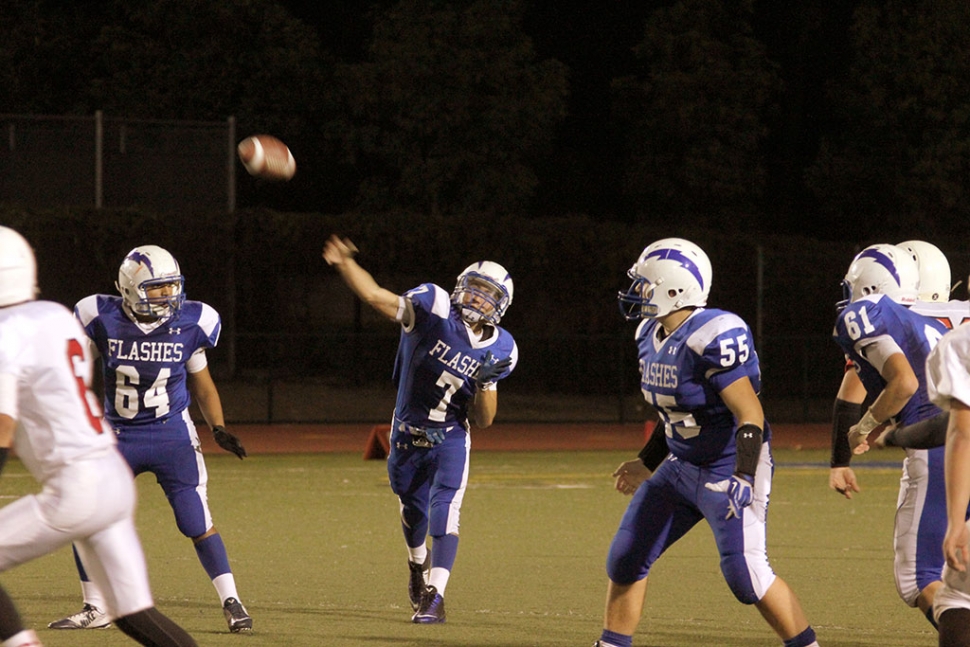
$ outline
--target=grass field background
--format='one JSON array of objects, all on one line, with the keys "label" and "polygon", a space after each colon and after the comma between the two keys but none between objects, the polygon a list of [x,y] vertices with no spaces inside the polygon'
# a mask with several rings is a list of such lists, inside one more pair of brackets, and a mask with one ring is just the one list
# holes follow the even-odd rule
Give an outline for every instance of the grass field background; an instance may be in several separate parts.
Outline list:
[{"label": "grass field background", "polygon": [[[258,455],[239,461],[225,454],[208,455],[210,508],[228,548],[240,595],[254,618],[252,636],[228,634],[217,597],[188,540],[178,533],[169,507],[151,474],[139,477],[138,526],[148,561],[157,606],[187,629],[201,645],[399,647],[590,646],[600,634],[606,584],[605,555],[628,499],[613,491],[610,472],[631,453],[607,451],[473,453],[469,485],[462,511],[460,551],[446,595],[448,623],[440,626],[413,626],[406,591],[406,554],[398,522],[398,503],[388,488],[384,461],[363,461],[359,453]],[[823,646],[879,647],[936,645],[936,634],[918,611],[906,607],[896,595],[892,575],[892,526],[902,453],[886,451],[855,462],[863,491],[849,502],[827,489],[827,452],[779,450],[769,513],[769,554],[774,568],[798,593]],[[735,602],[721,576],[710,530],[702,523],[666,554],[652,571],[643,618],[633,643],[639,647],[780,645],[755,608]],[[28,624],[36,628],[46,647],[132,644],[118,629],[60,632],[46,629],[47,622],[80,609],[80,589],[69,548],[0,575]],[[0,477],[0,504],[38,488],[15,459]]]}]

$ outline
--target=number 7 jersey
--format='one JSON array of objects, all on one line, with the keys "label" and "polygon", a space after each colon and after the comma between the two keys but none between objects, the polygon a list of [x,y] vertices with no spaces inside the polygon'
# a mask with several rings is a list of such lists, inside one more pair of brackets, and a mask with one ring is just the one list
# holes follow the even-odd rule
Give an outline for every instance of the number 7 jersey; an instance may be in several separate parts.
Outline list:
[{"label": "number 7 jersey", "polygon": [[413,289],[404,295],[412,304],[414,319],[410,327],[403,327],[394,369],[394,380],[397,386],[396,418],[415,427],[449,427],[455,425],[466,426],[469,405],[476,392],[475,375],[486,354],[490,351],[496,360],[512,357],[512,363],[495,381],[503,379],[515,369],[518,357],[517,347],[511,334],[499,326],[489,326],[493,333],[485,339],[475,339],[450,300],[450,296],[442,287],[428,283]]},{"label": "number 7 jersey", "polygon": [[105,397],[104,402],[105,417],[114,428],[158,424],[173,416],[180,416],[191,402],[186,380],[189,360],[199,349],[215,348],[221,329],[219,314],[212,307],[197,301],[185,301],[177,317],[150,324],[136,324],[124,310],[121,296],[93,295],[80,300],[75,307],[75,314],[101,357],[103,365]]}]

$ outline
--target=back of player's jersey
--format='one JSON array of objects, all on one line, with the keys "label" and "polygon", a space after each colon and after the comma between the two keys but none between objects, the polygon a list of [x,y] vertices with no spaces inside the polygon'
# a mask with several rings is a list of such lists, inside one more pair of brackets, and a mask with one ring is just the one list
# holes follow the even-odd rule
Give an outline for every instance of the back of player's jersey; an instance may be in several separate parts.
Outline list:
[{"label": "back of player's jersey", "polygon": [[919,382],[919,388],[895,418],[902,424],[911,424],[937,414],[941,411],[929,401],[926,385],[926,358],[948,328],[938,318],[924,315],[881,295],[873,295],[849,304],[839,316],[834,333],[836,340],[850,359],[858,366],[860,378],[870,396],[876,397],[887,384],[880,374],[882,363],[893,354],[899,352],[905,356]]},{"label": "back of player's jersey", "polygon": [[11,412],[20,424],[15,436],[15,447],[18,455],[33,475],[42,483],[62,465],[80,456],[99,451],[114,444],[114,436],[102,421],[96,399],[90,391],[91,357],[83,331],[67,309],[53,302],[33,301],[21,305],[0,309],[0,373],[15,376],[17,381],[17,411]]}]

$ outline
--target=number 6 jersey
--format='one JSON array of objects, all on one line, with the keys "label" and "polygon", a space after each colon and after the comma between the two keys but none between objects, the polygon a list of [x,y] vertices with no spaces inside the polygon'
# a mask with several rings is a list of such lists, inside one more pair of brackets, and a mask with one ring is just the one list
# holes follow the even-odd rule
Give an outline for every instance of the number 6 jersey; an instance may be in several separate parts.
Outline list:
[{"label": "number 6 jersey", "polygon": [[105,378],[105,417],[114,428],[162,423],[171,416],[180,416],[191,402],[186,382],[187,372],[192,368],[188,361],[197,351],[215,347],[221,330],[219,314],[212,307],[197,301],[185,301],[177,317],[149,323],[135,323],[124,310],[121,296],[93,295],[80,300],[75,307],[75,314],[102,359]]},{"label": "number 6 jersey", "polygon": [[[733,468],[736,453],[735,436],[736,423],[731,412],[718,393],[740,378],[749,378],[755,392],[759,393],[761,385],[760,370],[751,332],[746,323],[735,314],[723,310],[698,308],[668,337],[658,320],[646,319],[638,326],[636,334],[641,375],[641,389],[647,402],[656,408],[666,424],[667,443],[671,453],[679,459],[698,465],[724,464]],[[765,441],[770,438],[770,430],[766,421],[764,432]]]}]

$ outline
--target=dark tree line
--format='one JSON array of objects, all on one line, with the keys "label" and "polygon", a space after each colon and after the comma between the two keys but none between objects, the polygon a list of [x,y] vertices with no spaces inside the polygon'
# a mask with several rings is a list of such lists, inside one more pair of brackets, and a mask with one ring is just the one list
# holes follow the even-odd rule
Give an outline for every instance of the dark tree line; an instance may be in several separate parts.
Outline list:
[{"label": "dark tree line", "polygon": [[284,191],[249,187],[243,194],[249,205],[331,213],[408,210],[440,214],[586,215],[595,220],[640,223],[680,222],[750,232],[786,231],[821,238],[865,242],[918,237],[932,239],[967,230],[970,181],[970,41],[968,4],[958,0],[916,5],[900,0],[707,2],[699,0],[599,3],[569,8],[551,0],[384,0],[366,5],[346,0],[310,4],[263,0],[120,0],[103,1],[7,0],[0,17],[0,101],[8,113],[91,114],[94,110],[130,117],[219,120],[236,114],[241,132],[268,131],[285,138],[300,161],[300,175]]}]

